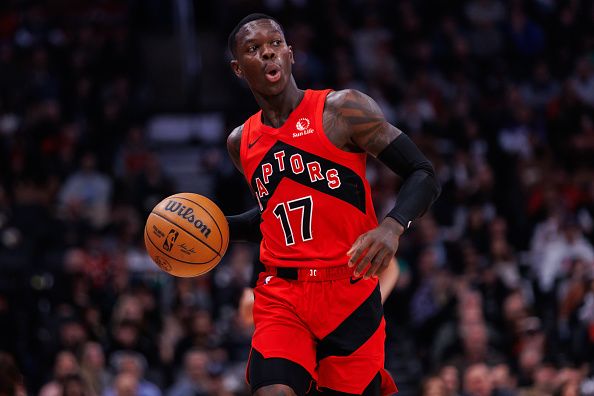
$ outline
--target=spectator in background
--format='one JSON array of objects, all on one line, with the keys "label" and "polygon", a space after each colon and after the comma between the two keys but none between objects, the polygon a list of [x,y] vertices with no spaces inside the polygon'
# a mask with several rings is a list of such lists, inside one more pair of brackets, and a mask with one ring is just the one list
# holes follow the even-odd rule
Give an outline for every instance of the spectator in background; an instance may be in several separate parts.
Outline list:
[{"label": "spectator in background", "polygon": [[[537,132],[534,127],[532,109],[527,106],[523,103],[519,103],[511,112],[511,117],[507,126],[501,129],[498,133],[498,140],[500,148],[506,153],[513,157],[526,160],[532,158],[538,137]],[[517,87],[512,87],[509,91],[516,91]],[[509,93],[512,95],[517,95],[517,92]]]},{"label": "spectator in background", "polygon": [[488,366],[483,363],[476,363],[469,366],[464,372],[464,378],[463,382],[464,396],[493,396],[493,385]]},{"label": "spectator in background", "polygon": [[89,389],[92,394],[100,396],[112,381],[111,375],[106,368],[104,351],[99,343],[92,341],[87,341],[82,348],[82,355],[80,360],[81,372],[81,376],[84,381],[89,387]]},{"label": "spectator in background", "polygon": [[505,16],[505,9],[502,3],[498,0],[474,0],[466,3],[465,8],[465,13],[470,22],[476,25],[486,24],[484,23],[496,24],[502,21]]},{"label": "spectator in background", "polygon": [[424,340],[428,346],[431,342],[433,329],[440,320],[446,320],[450,311],[453,294],[448,273],[444,270],[437,267],[437,255],[434,249],[430,248],[426,248],[420,254],[418,261],[418,268],[420,280],[420,284],[413,295],[410,303],[410,307],[412,323],[418,332],[420,332],[419,337]]},{"label": "spectator in background", "polygon": [[527,77],[524,70],[531,70],[533,61],[537,56],[541,54],[546,43],[545,39],[546,37],[540,25],[536,23],[528,16],[527,16],[522,4],[513,4],[511,7],[507,29],[507,34],[510,41],[514,62],[512,66],[515,75],[525,78]]},{"label": "spectator in background", "polygon": [[[484,62],[488,58],[494,57],[501,52],[503,45],[503,37],[496,23],[499,18],[499,9],[501,9],[501,4],[497,1],[477,1],[472,3],[468,10],[467,14],[473,25],[468,36],[468,41],[472,53]],[[487,12],[473,12],[472,5],[485,5],[490,2],[489,6],[493,6],[490,10],[482,9]]]},{"label": "spectator in background", "polygon": [[[384,46],[386,42],[390,42],[391,35],[387,28],[382,24],[379,15],[370,12],[363,17],[363,23],[361,28],[353,32],[353,47],[356,59],[367,60],[359,65],[362,70],[364,76],[368,78],[375,78],[378,74],[377,72],[381,67],[386,68],[386,62],[390,65],[395,61],[391,57],[387,59],[381,55],[380,48]],[[390,73],[385,74],[390,75]]]},{"label": "spectator in background", "polygon": [[229,307],[234,306],[243,290],[244,286],[249,283],[251,275],[252,269],[251,265],[252,261],[253,252],[247,245],[238,244],[231,249],[227,254],[229,258],[226,266],[220,269],[214,276],[214,284],[216,285],[218,306],[220,310],[228,309]]},{"label": "spectator in background", "polygon": [[64,396],[93,396],[98,394],[92,392],[88,387],[86,383],[80,375],[69,375],[61,381],[62,392],[61,395]]},{"label": "spectator in background", "polygon": [[158,157],[153,153],[145,158],[144,166],[139,174],[132,181],[132,185],[127,188],[132,187],[131,196],[131,200],[139,212],[143,214],[147,213],[164,197],[171,195],[175,192],[172,176],[166,173]]},{"label": "spectator in background", "polygon": [[579,369],[566,367],[558,370],[555,380],[555,395],[580,396],[591,396],[593,390],[588,390],[586,385],[587,383],[584,379],[584,371]]},{"label": "spectator in background", "polygon": [[555,393],[555,396],[580,396],[580,387],[578,383],[572,382],[567,382],[562,384],[561,384],[558,389]]},{"label": "spectator in background", "polygon": [[75,375],[79,375],[80,369],[79,364],[75,356],[72,352],[63,350],[58,353],[55,358],[53,373],[53,378],[43,386],[39,392],[39,396],[58,396],[62,394],[64,390],[63,388],[63,384],[67,377]]},{"label": "spectator in background", "polygon": [[184,357],[184,370],[182,374],[167,392],[167,396],[207,396],[211,394],[211,379],[208,372],[209,357],[206,351],[194,348],[187,351]]},{"label": "spectator in background", "polygon": [[76,318],[72,316],[69,316],[61,320],[61,322],[58,326],[59,338],[59,348],[71,351],[71,352],[76,353],[81,349],[87,340],[87,335],[86,330],[81,322]]},{"label": "spectator in background", "polygon": [[592,60],[584,56],[577,61],[574,75],[571,80],[572,86],[580,100],[585,104],[591,107],[594,107],[594,68],[592,64]]},{"label": "spectator in background", "polygon": [[89,152],[83,155],[81,159],[81,169],[69,176],[66,180],[59,193],[59,202],[62,211],[74,213],[87,220],[95,227],[100,228],[106,225],[109,220],[109,202],[112,191],[112,181],[108,177],[97,170],[96,158],[93,153]]},{"label": "spectator in background", "polygon": [[561,225],[559,236],[545,247],[543,261],[537,264],[535,269],[537,274],[540,288],[543,293],[548,294],[554,291],[555,283],[568,274],[569,269],[569,262],[576,259],[585,261],[586,265],[590,266],[594,266],[594,248],[584,237],[582,232],[575,218],[569,216],[564,219]]},{"label": "spectator in background", "polygon": [[494,389],[494,393],[499,396],[516,396],[517,392],[514,390],[518,387],[515,379],[512,374],[508,365],[504,363],[500,363],[490,368],[490,374]]},{"label": "spectator in background", "polygon": [[[494,270],[504,286],[507,290],[515,289],[521,286],[521,276],[518,269],[519,265],[511,246],[504,237],[492,237],[490,249],[490,259]],[[498,302],[504,299],[499,296]]]},{"label": "spectator in background", "polygon": [[478,292],[465,289],[463,284],[457,294],[457,320],[451,320],[440,326],[432,344],[431,356],[433,365],[438,368],[443,362],[450,362],[460,368],[481,362],[491,364],[502,360],[501,353],[496,349],[498,334],[485,320],[481,296]]},{"label": "spectator in background", "polygon": [[541,363],[534,370],[531,385],[520,390],[519,396],[552,396],[555,389],[555,378],[557,373],[555,368],[551,365],[546,363]]},{"label": "spectator in background", "polygon": [[210,313],[205,310],[194,310],[188,319],[186,336],[180,339],[175,348],[175,363],[178,364],[182,363],[185,351],[194,348],[208,349],[214,347],[218,342],[217,336],[214,330],[213,319]]},{"label": "spectator in background", "polygon": [[535,65],[530,79],[521,88],[523,98],[526,104],[535,109],[541,117],[545,116],[545,112],[552,101],[554,99],[559,95],[560,89],[559,83],[552,77],[549,66],[546,62],[540,61]]},{"label": "spectator in background", "polygon": [[24,384],[24,380],[12,356],[4,352],[0,352],[0,396],[26,396],[27,393]]},{"label": "spectator in background", "polygon": [[578,129],[570,142],[570,146],[572,150],[577,158],[575,159],[576,163],[584,165],[592,165],[594,162],[592,159],[594,156],[594,120],[592,115],[584,114],[580,117]]},{"label": "spectator in background", "polygon": [[116,175],[122,177],[126,180],[130,180],[141,173],[142,170],[146,167],[147,161],[151,154],[147,146],[147,140],[145,136],[142,127],[137,125],[130,128],[127,133],[125,141],[122,144],[115,160],[116,166]]},{"label": "spectator in background", "polygon": [[[155,384],[149,381],[144,377],[147,366],[146,359],[140,354],[128,351],[122,351],[112,354],[111,359],[115,374],[114,384],[106,389],[103,393],[103,396],[118,396],[122,394],[134,394],[140,396],[161,396],[161,391]],[[136,392],[130,393],[127,392],[132,392],[133,388]]]},{"label": "spectator in background", "polygon": [[459,369],[455,365],[447,364],[443,365],[439,371],[439,376],[443,381],[446,388],[446,396],[460,396],[460,378]]},{"label": "spectator in background", "polygon": [[420,396],[448,396],[447,388],[444,382],[441,378],[437,376],[433,376],[426,379],[421,386]]},{"label": "spectator in background", "polygon": [[415,86],[410,86],[405,94],[401,105],[397,110],[397,121],[413,136],[419,134],[433,122],[434,122],[436,116],[434,106]]},{"label": "spectator in background", "polygon": [[151,364],[155,364],[156,354],[155,349],[150,339],[144,334],[143,334],[139,324],[129,320],[122,320],[114,325],[112,336],[110,353],[114,353],[120,351],[134,351],[144,356]]},{"label": "spectator in background", "polygon": [[152,393],[140,393],[139,384],[139,380],[134,374],[128,373],[122,373],[117,375],[114,381],[114,387],[113,396],[133,396],[148,395]]}]

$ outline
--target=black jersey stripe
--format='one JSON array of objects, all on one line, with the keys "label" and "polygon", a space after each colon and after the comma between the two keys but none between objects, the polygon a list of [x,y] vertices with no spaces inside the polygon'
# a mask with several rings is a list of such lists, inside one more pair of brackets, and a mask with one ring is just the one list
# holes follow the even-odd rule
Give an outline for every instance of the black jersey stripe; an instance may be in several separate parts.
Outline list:
[{"label": "black jersey stripe", "polygon": [[268,385],[281,384],[291,387],[297,395],[305,395],[310,387],[312,378],[308,371],[300,365],[287,359],[281,358],[266,358],[254,348],[252,348],[250,354],[247,371],[248,375],[248,381],[253,394],[260,388]]},{"label": "black jersey stripe", "polygon": [[369,338],[373,336],[379,327],[383,316],[383,310],[381,302],[381,297],[378,285],[366,300],[334,330],[320,341],[317,348],[317,362],[329,356],[347,356],[351,354],[363,345]]},{"label": "black jersey stripe", "polygon": [[[264,184],[269,194],[259,198],[264,208],[266,208],[268,199],[271,197],[283,178],[287,178],[348,203],[358,209],[364,214],[366,213],[366,198],[364,182],[354,171],[349,168],[329,160],[280,141],[279,141],[264,155],[253,174],[251,180],[251,184],[254,192],[258,193],[258,188],[256,182],[256,178],[263,182],[262,165],[267,163],[272,166],[273,172],[268,178],[268,183]],[[330,188],[326,179],[312,182],[306,167],[302,173],[296,174],[291,170],[290,159],[293,154],[300,154],[304,164],[315,162],[319,163],[323,174],[331,169],[335,169],[340,179],[340,186],[336,188]],[[284,151],[284,170],[280,172],[277,159],[274,154]]]}]

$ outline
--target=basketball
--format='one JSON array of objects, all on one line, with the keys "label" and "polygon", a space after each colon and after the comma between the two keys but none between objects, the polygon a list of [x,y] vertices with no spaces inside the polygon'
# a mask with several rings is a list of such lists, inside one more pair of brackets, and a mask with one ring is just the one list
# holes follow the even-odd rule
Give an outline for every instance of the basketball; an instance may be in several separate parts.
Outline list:
[{"label": "basketball", "polygon": [[144,230],[144,238],[147,252],[156,264],[163,270],[175,276],[182,277],[192,277],[206,273],[217,265],[227,250],[229,239],[228,223],[223,213],[216,204],[204,196],[193,193],[178,193],[164,199],[155,206],[149,215]]}]

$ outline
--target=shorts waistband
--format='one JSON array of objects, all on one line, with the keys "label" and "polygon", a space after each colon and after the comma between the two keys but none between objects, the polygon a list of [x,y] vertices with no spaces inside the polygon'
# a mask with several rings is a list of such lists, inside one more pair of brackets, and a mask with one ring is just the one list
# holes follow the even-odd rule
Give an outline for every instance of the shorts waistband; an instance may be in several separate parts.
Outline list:
[{"label": "shorts waistband", "polygon": [[352,276],[354,269],[344,265],[344,266],[321,268],[313,268],[277,267],[265,266],[266,272],[284,279],[314,282],[346,279]]}]

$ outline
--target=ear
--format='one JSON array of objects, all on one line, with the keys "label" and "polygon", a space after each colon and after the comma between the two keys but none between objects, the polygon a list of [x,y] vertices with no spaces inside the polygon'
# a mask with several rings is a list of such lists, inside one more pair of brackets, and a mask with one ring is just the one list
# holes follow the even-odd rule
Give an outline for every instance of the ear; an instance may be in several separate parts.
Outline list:
[{"label": "ear", "polygon": [[235,75],[239,78],[243,78],[243,73],[239,64],[237,60],[233,59],[232,61],[231,59],[230,65]]},{"label": "ear", "polygon": [[294,55],[292,48],[293,47],[289,45],[288,47],[289,49],[290,54],[291,64],[295,64]]}]

